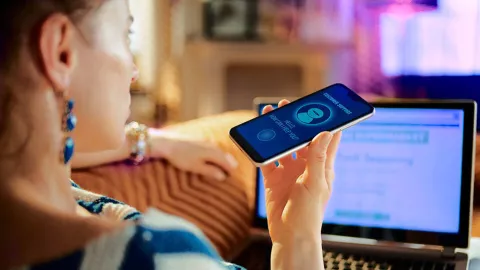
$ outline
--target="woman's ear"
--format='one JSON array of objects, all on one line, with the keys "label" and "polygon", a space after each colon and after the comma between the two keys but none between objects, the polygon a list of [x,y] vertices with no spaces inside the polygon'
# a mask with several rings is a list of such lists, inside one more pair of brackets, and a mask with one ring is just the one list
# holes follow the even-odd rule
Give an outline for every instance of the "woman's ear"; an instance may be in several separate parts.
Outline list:
[{"label": "woman's ear", "polygon": [[67,16],[60,14],[55,14],[46,19],[41,27],[41,30],[39,36],[39,51],[41,63],[44,69],[45,75],[51,84],[55,91],[61,92],[66,91],[69,86],[71,75],[76,64],[76,54],[75,33],[76,29],[75,27]]}]

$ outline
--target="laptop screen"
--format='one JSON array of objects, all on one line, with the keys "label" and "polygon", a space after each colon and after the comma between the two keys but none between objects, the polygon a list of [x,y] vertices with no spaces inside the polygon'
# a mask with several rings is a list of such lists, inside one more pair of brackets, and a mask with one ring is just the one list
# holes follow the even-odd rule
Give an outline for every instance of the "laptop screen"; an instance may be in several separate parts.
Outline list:
[{"label": "laptop screen", "polygon": [[[460,109],[392,108],[377,108],[375,116],[344,131],[335,166],[336,177],[332,196],[327,208],[324,223],[333,225],[405,230],[455,234],[459,233],[462,174],[462,162],[464,111]],[[260,179],[257,200],[257,216],[266,217],[262,179]],[[259,106],[260,111],[264,106]]]}]

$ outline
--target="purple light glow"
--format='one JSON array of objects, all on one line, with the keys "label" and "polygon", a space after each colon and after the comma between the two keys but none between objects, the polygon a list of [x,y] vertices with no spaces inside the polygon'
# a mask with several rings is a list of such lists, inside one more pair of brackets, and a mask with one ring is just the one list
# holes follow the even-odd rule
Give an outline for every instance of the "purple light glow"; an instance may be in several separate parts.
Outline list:
[{"label": "purple light glow", "polygon": [[480,75],[480,0],[440,0],[439,9],[433,12],[418,13],[406,18],[400,18],[392,14],[382,14],[380,18],[381,62],[382,71],[387,76],[410,75]]},{"label": "purple light glow", "polygon": [[394,14],[401,17],[408,17],[413,14],[420,12],[431,11],[437,9],[438,5],[437,0],[365,0],[365,4],[368,8],[373,10],[379,13],[387,13]]},{"label": "purple light glow", "polygon": [[421,6],[433,8],[437,8],[438,6],[438,1],[436,0],[364,0],[366,6],[374,8],[377,7],[396,5],[407,6],[405,5],[414,6]]}]

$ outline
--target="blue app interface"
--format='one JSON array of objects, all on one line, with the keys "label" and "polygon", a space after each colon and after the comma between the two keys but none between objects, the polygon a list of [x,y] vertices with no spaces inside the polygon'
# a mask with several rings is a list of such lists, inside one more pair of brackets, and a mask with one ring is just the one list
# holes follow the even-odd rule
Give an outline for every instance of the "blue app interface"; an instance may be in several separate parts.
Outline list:
[{"label": "blue app interface", "polygon": [[238,132],[264,160],[269,159],[299,145],[309,141],[322,131],[326,131],[333,130],[350,122],[371,112],[371,106],[360,99],[355,98],[351,91],[343,85],[336,84],[299,100],[274,111],[270,113],[257,118],[238,127]]}]

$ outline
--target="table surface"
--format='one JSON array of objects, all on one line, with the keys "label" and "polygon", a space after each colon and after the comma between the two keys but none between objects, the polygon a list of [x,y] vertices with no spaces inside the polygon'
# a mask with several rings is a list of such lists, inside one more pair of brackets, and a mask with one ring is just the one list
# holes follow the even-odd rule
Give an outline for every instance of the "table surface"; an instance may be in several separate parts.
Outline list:
[{"label": "table surface", "polygon": [[468,252],[469,253],[470,263],[468,269],[469,270],[480,270],[480,238],[473,238],[470,243],[470,248]]}]

